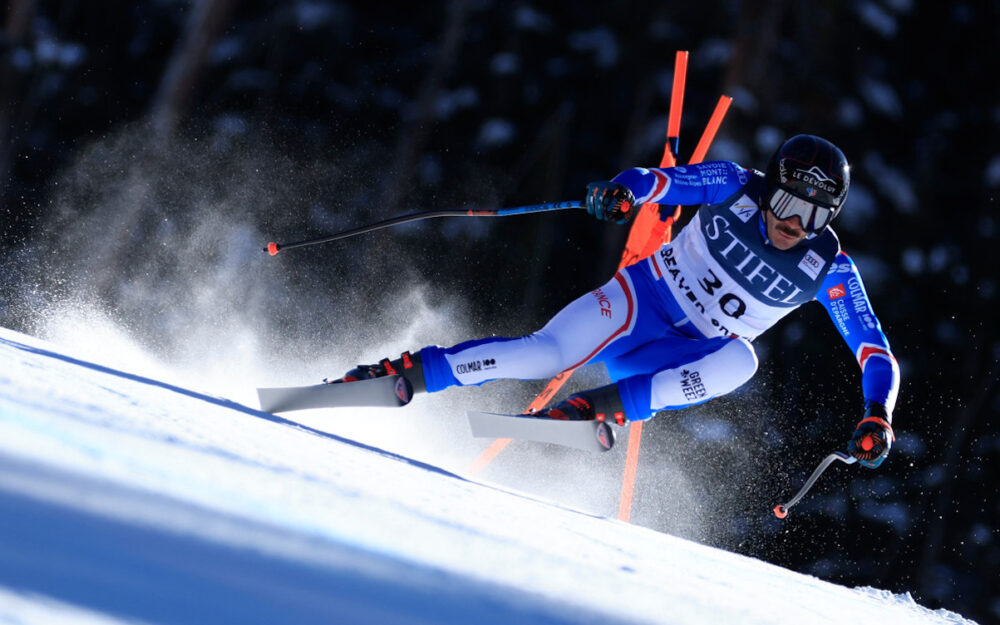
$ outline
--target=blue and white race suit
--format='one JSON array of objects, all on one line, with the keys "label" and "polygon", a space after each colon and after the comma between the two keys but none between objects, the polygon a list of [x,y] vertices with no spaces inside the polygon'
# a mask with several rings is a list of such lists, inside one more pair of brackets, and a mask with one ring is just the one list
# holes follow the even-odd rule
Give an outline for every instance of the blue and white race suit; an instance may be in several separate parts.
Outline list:
[{"label": "blue and white race suit", "polygon": [[475,385],[500,378],[543,379],[585,364],[603,362],[619,389],[628,420],[648,419],[659,410],[690,406],[733,391],[754,376],[758,362],[750,342],[804,303],[815,299],[823,305],[861,367],[864,399],[884,404],[891,414],[899,388],[899,370],[852,259],[842,251],[831,227],[787,250],[779,250],[768,239],[761,205],[765,184],[762,174],[730,162],[718,161],[683,167],[658,169],[636,168],[620,173],[614,180],[629,187],[639,203],[651,202],[667,205],[702,205],[689,224],[654,254],[618,272],[608,283],[570,303],[537,332],[518,338],[488,338],[461,343],[449,348],[430,346],[421,351],[428,392],[456,385]]}]

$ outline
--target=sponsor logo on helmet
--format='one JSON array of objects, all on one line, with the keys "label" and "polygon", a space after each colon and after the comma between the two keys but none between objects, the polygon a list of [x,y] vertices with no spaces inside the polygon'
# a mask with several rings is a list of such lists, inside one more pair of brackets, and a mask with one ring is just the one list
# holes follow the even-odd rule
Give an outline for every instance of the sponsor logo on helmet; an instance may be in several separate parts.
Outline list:
[{"label": "sponsor logo on helmet", "polygon": [[[835,194],[837,190],[835,182],[820,170],[816,165],[808,170],[797,169],[792,173],[792,177],[809,185],[812,185],[828,193]],[[810,188],[809,192],[810,197],[815,196],[817,190]]]},{"label": "sponsor logo on helmet", "polygon": [[[778,163],[779,169],[779,179],[782,184],[787,184],[790,178],[801,181],[808,185],[812,185],[828,193],[835,194],[838,192],[836,182],[817,166],[813,166],[807,170],[797,169],[789,175],[785,165],[786,158],[781,158]],[[810,187],[809,192],[810,197],[816,196],[817,191]]]},{"label": "sponsor logo on helmet", "polygon": [[828,176],[817,166],[813,166],[808,170],[805,173],[809,174],[816,178],[817,180],[828,183],[832,183],[835,181]]}]

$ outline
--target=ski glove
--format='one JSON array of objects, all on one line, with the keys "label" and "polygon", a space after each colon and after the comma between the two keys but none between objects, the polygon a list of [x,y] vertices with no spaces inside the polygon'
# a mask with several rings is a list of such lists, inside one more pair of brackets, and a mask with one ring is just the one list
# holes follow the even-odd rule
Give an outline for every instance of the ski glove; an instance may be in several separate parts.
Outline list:
[{"label": "ski glove", "polygon": [[888,454],[895,437],[885,405],[872,402],[869,406],[862,421],[858,424],[854,433],[848,444],[848,453],[858,459],[860,464],[869,468],[877,468],[884,461]]},{"label": "ski glove", "polygon": [[613,221],[619,224],[629,223],[634,217],[636,212],[634,195],[628,187],[619,183],[611,182],[595,182],[587,185],[587,193],[585,202],[587,211],[599,220]]}]

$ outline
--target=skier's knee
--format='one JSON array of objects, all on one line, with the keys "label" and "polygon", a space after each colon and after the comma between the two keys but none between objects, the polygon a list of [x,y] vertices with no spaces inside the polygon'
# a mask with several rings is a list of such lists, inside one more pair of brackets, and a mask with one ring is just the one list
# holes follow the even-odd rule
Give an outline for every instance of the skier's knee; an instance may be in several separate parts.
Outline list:
[{"label": "skier's knee", "polygon": [[[717,352],[722,356],[727,368],[730,368],[730,382],[736,384],[729,390],[734,390],[751,379],[755,374],[759,366],[759,362],[752,345],[747,339],[739,337],[733,339]],[[725,355],[720,353],[726,351]]]},{"label": "skier's knee", "polygon": [[751,379],[757,370],[758,360],[751,344],[744,338],[733,338],[717,350],[689,363],[653,374],[651,381],[651,405],[657,409],[676,408],[700,403],[731,392]]}]

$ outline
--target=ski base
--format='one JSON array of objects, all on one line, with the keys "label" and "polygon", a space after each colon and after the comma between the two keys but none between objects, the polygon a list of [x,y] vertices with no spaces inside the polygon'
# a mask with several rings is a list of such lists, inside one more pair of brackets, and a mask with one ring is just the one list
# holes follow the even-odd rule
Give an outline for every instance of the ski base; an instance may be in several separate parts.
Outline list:
[{"label": "ski base", "polygon": [[257,388],[260,410],[273,413],[309,409],[343,407],[399,407],[408,404],[413,395],[412,385],[404,376],[393,375],[373,379],[353,382],[292,387]]},{"label": "ski base", "polygon": [[469,411],[468,417],[473,436],[480,438],[508,438],[554,444],[588,451],[601,452],[609,451],[614,445],[615,439],[613,430],[607,423],[600,421],[562,421],[535,417],[528,415],[514,415]]}]

